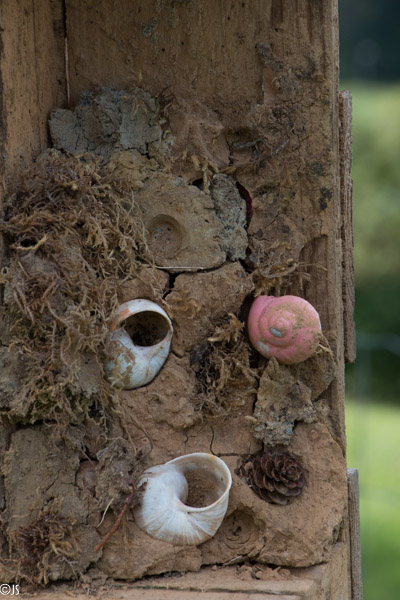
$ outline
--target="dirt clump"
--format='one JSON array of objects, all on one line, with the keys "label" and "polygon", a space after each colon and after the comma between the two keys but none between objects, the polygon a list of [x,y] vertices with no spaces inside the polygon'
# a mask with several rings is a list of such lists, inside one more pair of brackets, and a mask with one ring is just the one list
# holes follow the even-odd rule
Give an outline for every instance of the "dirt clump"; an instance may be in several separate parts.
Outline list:
[{"label": "dirt clump", "polygon": [[208,506],[215,502],[219,498],[218,491],[219,487],[216,482],[212,480],[207,472],[204,473],[200,471],[186,472],[185,478],[188,484],[188,495],[185,501],[185,505],[192,507],[199,507],[199,508]]},{"label": "dirt clump", "polygon": [[222,174],[217,174],[212,177],[210,185],[210,193],[214,203],[214,208],[217,216],[223,226],[220,235],[220,243],[221,247],[226,253],[228,259],[235,260],[240,258],[244,259],[246,255],[246,251],[248,244],[247,234],[245,230],[246,222],[246,203],[242,198],[234,182],[229,176]]},{"label": "dirt clump", "polygon": [[289,444],[292,436],[295,423],[299,421],[310,423],[316,420],[316,416],[311,399],[311,389],[292,375],[287,367],[280,365],[276,359],[271,358],[261,377],[253,414],[254,420],[253,432],[256,438],[262,440],[265,446],[272,447],[278,444]]},{"label": "dirt clump", "polygon": [[[203,344],[214,331],[220,320],[230,313],[237,315],[245,299],[251,294],[254,287],[243,267],[237,262],[232,263],[228,262],[216,270],[198,274],[184,273],[176,278],[173,289],[165,298],[166,309],[174,322],[174,336],[172,342],[172,350],[180,355],[192,350],[199,345]],[[207,294],[203,293],[206,288]]]}]

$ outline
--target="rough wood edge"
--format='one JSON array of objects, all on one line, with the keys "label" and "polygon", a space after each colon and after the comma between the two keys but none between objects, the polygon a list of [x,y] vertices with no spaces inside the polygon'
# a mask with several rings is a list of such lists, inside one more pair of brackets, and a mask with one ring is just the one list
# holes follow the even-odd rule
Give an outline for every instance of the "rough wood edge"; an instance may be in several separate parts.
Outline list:
[{"label": "rough wood edge", "polygon": [[359,505],[359,494],[358,469],[347,468],[348,493],[349,503],[348,502],[349,520],[350,542],[350,560],[352,600],[363,600],[362,582],[361,573],[361,547],[360,528]]},{"label": "rough wood edge", "polygon": [[352,180],[351,176],[352,160],[352,100],[351,93],[347,90],[339,92],[339,157],[340,179],[340,197],[342,218],[341,233],[343,250],[342,269],[342,277],[344,336],[344,357],[346,363],[354,362],[356,355],[356,345],[355,328],[353,316],[354,310],[354,276],[353,253],[353,230],[352,207]]},{"label": "rough wood edge", "polygon": [[[226,592],[222,591],[216,592],[206,592],[195,590],[184,591],[170,590],[134,589],[123,590],[102,592],[99,595],[91,596],[99,600],[134,600],[250,600],[250,598],[265,600],[315,600],[315,597],[281,594],[277,595],[267,593],[267,594],[256,592]],[[72,589],[48,595],[44,592],[39,592],[39,596],[35,596],[36,600],[61,600],[67,596],[79,600],[85,600],[89,597],[86,593],[82,594],[73,592]],[[34,598],[30,595],[26,595],[27,598]]]}]

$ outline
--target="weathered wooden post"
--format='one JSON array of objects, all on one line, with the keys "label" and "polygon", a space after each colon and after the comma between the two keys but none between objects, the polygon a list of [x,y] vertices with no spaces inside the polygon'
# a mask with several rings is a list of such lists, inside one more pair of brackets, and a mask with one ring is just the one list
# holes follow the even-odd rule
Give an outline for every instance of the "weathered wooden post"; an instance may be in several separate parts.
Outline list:
[{"label": "weathered wooden post", "polygon": [[[40,3],[4,1],[1,5],[1,123],[3,213],[3,315],[0,394],[2,415],[0,505],[2,510],[0,581],[54,581],[82,576],[134,581],[128,588],[116,590],[118,598],[247,598],[254,593],[266,598],[345,599],[361,598],[357,574],[351,578],[344,414],[344,363],[354,359],[351,205],[351,105],[349,96],[338,92],[337,1],[246,0],[242,2],[199,0],[98,0],[46,0]],[[141,502],[148,486],[135,493],[138,478],[144,469],[198,451],[213,454],[226,462],[233,480],[227,512],[217,533],[197,545],[155,538],[138,527],[134,505]],[[173,325],[172,347],[164,366],[143,385],[131,390],[104,335],[112,316],[106,309],[139,297],[162,305]],[[295,365],[261,357],[248,341],[245,325],[253,299],[259,295],[302,296],[318,310],[323,330],[312,356]],[[140,318],[130,322],[129,334],[139,347],[157,345],[169,327],[148,308]],[[213,485],[202,486],[200,477],[189,481],[189,499],[198,507]],[[43,157],[18,188],[14,178],[51,144],[58,152]],[[43,308],[31,301],[33,277],[39,290],[40,272],[51,282],[42,291]],[[43,214],[45,203],[62,202],[63,221]],[[44,371],[35,388],[24,380],[32,363]],[[135,230],[127,202],[138,209],[145,228]],[[280,340],[287,333],[272,322],[271,333]],[[261,454],[274,465],[259,473]],[[48,358],[30,363],[38,347]],[[166,579],[162,575],[170,571],[187,574]],[[39,324],[43,340],[32,339]],[[66,272],[75,283],[63,287]],[[125,261],[129,247],[133,265]],[[87,288],[78,288],[87,276]]]}]

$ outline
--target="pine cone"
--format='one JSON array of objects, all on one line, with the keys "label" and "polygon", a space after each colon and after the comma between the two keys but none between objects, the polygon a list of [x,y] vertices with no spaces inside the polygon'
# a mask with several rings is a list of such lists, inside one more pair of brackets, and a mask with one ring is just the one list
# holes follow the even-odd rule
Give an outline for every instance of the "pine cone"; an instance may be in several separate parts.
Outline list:
[{"label": "pine cone", "polygon": [[301,493],[304,483],[304,471],[302,465],[290,454],[286,452],[262,452],[248,458],[241,471],[250,487],[264,500],[271,503],[275,503],[283,505],[289,504],[293,499]]}]

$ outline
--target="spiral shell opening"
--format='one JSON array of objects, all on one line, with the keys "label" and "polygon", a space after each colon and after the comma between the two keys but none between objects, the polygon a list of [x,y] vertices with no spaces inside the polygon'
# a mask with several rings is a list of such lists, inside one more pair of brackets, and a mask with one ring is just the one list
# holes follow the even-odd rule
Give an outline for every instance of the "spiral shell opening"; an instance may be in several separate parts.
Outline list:
[{"label": "spiral shell opening", "polygon": [[111,332],[108,353],[108,359],[105,364],[105,370],[108,380],[116,387],[124,389],[134,389],[149,384],[160,370],[168,357],[173,331],[171,321],[166,312],[155,303],[144,299],[135,299],[121,305],[115,318],[110,327]]},{"label": "spiral shell opening", "polygon": [[185,505],[193,509],[199,509],[208,508],[218,502],[227,490],[229,492],[232,481],[230,471],[223,461],[213,455],[205,453],[194,453],[189,455],[185,455],[169,461],[166,465],[174,465],[181,470],[186,480],[188,487],[186,498],[182,499]]},{"label": "spiral shell opening", "polygon": [[138,484],[139,487],[145,484],[141,505],[135,509],[135,520],[141,529],[156,539],[180,545],[198,545],[214,535],[222,522],[227,509],[232,478],[229,469],[220,458],[204,453],[194,453],[177,458],[164,464],[148,469],[143,475]]},{"label": "spiral shell opening", "polygon": [[134,345],[144,347],[156,345],[162,341],[169,333],[169,323],[163,315],[149,310],[134,314],[126,319],[124,323],[124,328],[130,337]]}]

